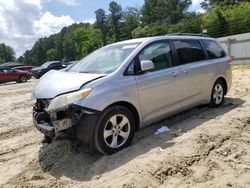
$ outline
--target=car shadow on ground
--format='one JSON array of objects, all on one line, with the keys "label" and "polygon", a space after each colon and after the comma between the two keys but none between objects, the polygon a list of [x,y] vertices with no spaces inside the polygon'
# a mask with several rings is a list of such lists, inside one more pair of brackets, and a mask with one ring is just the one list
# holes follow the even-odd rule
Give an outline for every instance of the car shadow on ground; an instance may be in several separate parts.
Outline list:
[{"label": "car shadow on ground", "polygon": [[[95,152],[90,152],[86,151],[80,147],[75,147],[75,144],[68,140],[58,140],[49,145],[42,147],[39,152],[39,163],[43,171],[46,171],[56,178],[64,176],[77,181],[87,181],[92,179],[93,177],[98,178],[104,173],[118,168],[136,158],[158,147],[164,149],[175,144],[174,142],[174,138],[180,135],[184,132],[187,132],[212,119],[218,118],[222,115],[238,107],[244,103],[243,100],[235,98],[226,98],[225,104],[220,108],[211,108],[207,106],[202,106],[191,109],[168,118],[164,120],[146,127],[136,132],[134,140],[131,146],[113,155],[105,156]],[[158,135],[153,133],[162,126],[168,126],[172,131]],[[194,119],[191,125],[185,126],[185,123],[180,123]]]},{"label": "car shadow on ground", "polygon": [[8,86],[12,85],[23,84],[28,83],[31,81],[29,80],[26,82],[21,83],[15,82],[16,81],[3,83],[0,82],[0,86]]},{"label": "car shadow on ground", "polygon": [[14,82],[1,83],[0,82],[0,86],[4,86],[13,85],[19,84],[19,83],[12,81]]}]

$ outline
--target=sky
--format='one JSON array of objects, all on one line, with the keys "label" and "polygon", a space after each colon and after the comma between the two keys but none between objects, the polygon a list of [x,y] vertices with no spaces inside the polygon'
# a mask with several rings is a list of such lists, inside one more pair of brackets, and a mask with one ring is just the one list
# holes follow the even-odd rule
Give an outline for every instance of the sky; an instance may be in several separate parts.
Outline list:
[{"label": "sky", "polygon": [[[36,40],[42,37],[48,36],[55,33],[58,33],[63,27],[68,26],[74,23],[85,22],[93,23],[95,20],[95,10],[102,8],[108,12],[109,3],[113,0],[0,0],[0,43],[4,42],[6,44],[13,47],[17,57],[23,54],[27,49],[31,49]],[[124,8],[128,7],[135,7],[140,8],[143,4],[145,0],[114,0]],[[203,0],[192,0],[192,5],[189,10],[201,12],[200,2]]]}]

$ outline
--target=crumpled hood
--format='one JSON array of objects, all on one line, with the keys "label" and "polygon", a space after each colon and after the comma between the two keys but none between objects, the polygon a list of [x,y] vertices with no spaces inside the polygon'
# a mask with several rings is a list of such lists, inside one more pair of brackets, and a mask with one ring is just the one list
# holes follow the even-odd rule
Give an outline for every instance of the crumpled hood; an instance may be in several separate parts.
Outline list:
[{"label": "crumpled hood", "polygon": [[41,78],[35,87],[32,93],[33,98],[40,99],[50,99],[56,97],[57,95],[73,91],[80,89],[82,85],[88,82],[101,77],[106,76],[103,74],[89,74],[85,73],[67,72],[51,70],[42,77]]}]

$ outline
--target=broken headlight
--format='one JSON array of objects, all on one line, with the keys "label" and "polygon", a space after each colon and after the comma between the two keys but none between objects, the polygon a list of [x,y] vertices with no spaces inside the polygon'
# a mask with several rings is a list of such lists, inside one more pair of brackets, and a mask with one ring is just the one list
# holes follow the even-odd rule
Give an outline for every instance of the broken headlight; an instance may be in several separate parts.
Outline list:
[{"label": "broken headlight", "polygon": [[92,88],[88,88],[78,91],[66,94],[64,94],[54,98],[51,102],[46,110],[48,112],[57,111],[67,107],[69,105],[77,101],[86,97],[92,92]]}]

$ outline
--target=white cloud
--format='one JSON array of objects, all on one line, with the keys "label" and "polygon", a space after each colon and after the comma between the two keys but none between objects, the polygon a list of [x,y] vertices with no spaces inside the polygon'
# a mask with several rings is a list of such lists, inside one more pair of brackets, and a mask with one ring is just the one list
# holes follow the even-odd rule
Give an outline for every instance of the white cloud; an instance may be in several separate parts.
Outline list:
[{"label": "white cloud", "polygon": [[68,15],[63,15],[59,17],[54,16],[52,13],[47,11],[48,12],[45,12],[39,20],[35,20],[33,23],[35,33],[36,33],[42,36],[47,36],[60,31],[64,26],[66,26],[70,25],[74,23],[74,20]]},{"label": "white cloud", "polygon": [[192,3],[195,8],[196,5],[196,7],[200,5],[200,3],[204,0],[192,0]]},{"label": "white cloud", "polygon": [[[72,6],[76,6],[81,5],[81,4],[80,0],[55,0],[66,5]],[[45,0],[44,1],[50,2],[53,0]]]},{"label": "white cloud", "polygon": [[55,16],[51,12],[47,12],[43,13],[42,8],[41,2],[47,1],[49,0],[26,0],[22,1],[18,0],[9,0],[7,1],[0,1],[0,42],[3,42],[13,47],[16,53],[17,57],[21,55],[26,51],[24,50],[30,49],[38,38],[48,36],[58,32],[65,26],[71,25],[74,21],[69,15]]},{"label": "white cloud", "polygon": [[192,4],[190,8],[191,11],[199,12],[202,13],[206,11],[200,7],[202,6],[200,5],[202,1],[203,3],[203,0],[192,0]]}]

